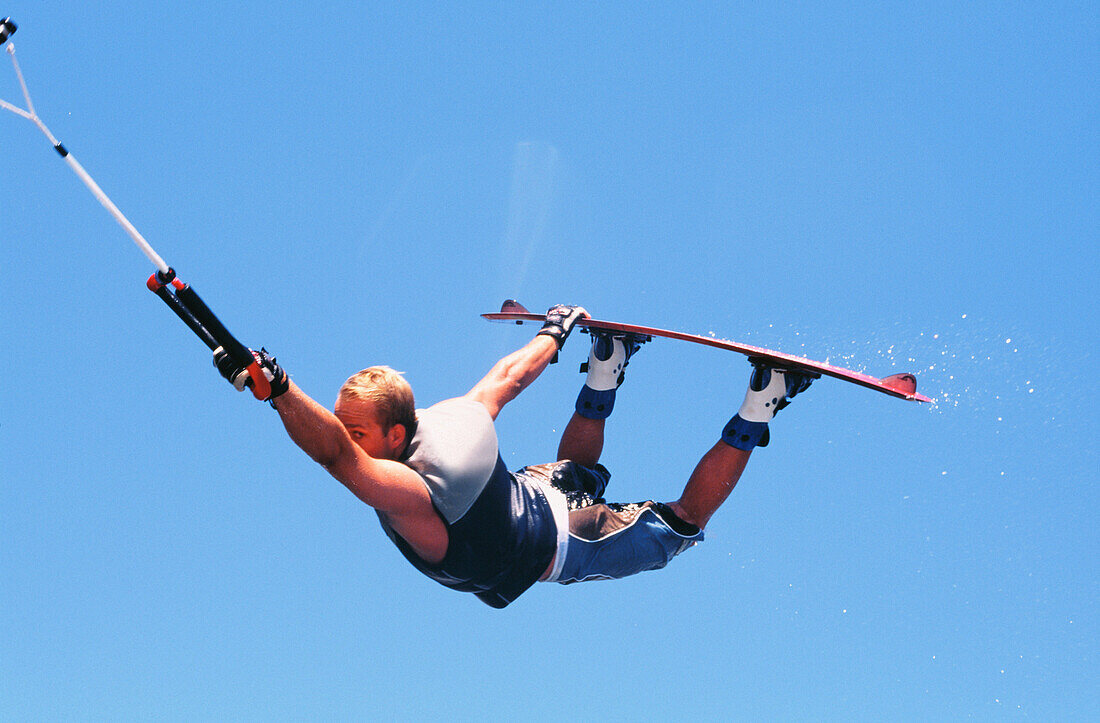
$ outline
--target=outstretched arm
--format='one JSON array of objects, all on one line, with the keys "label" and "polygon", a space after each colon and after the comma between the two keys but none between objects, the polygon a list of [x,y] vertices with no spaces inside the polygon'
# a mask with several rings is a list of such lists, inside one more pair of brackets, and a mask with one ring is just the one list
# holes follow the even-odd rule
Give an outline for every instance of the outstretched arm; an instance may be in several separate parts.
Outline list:
[{"label": "outstretched arm", "polygon": [[290,438],[316,462],[327,469],[338,465],[341,459],[354,454],[354,444],[340,421],[328,410],[307,395],[291,381],[287,392],[271,401],[272,405],[277,411]]},{"label": "outstretched arm", "polygon": [[[396,533],[406,540],[420,557],[432,564],[440,563],[446,555],[449,541],[446,527],[434,508],[427,488],[420,476],[410,468],[396,461],[374,458],[356,444],[342,422],[331,412],[312,399],[293,383],[272,357],[262,350],[253,353],[271,386],[272,394],[268,399],[279,414],[287,432],[294,442],[362,501],[377,510]],[[240,390],[246,385],[242,371],[225,362],[215,353],[215,362],[220,372]]]},{"label": "outstretched arm", "polygon": [[394,531],[406,540],[420,557],[433,564],[441,562],[447,551],[449,539],[445,526],[433,507],[427,487],[413,470],[401,463],[385,459],[375,459],[358,447],[337,417],[290,382],[288,390],[272,402],[292,440],[362,501],[382,513]]},{"label": "outstretched arm", "polygon": [[305,452],[364,502],[380,511],[399,516],[432,509],[426,489],[417,474],[404,465],[397,462],[372,458],[356,445],[343,425],[335,415],[307,395],[291,381],[287,392],[272,401],[291,439]]},{"label": "outstretched arm", "polygon": [[554,358],[559,350],[554,340],[547,336],[537,336],[526,345],[497,362],[486,376],[475,385],[466,396],[484,405],[492,418],[496,419],[504,405],[514,399],[540,375]]},{"label": "outstretched arm", "polygon": [[465,397],[481,403],[495,420],[504,406],[515,398],[535,380],[556,357],[577,320],[589,316],[582,307],[559,305],[548,310],[546,322],[534,339],[522,348],[498,361],[486,376],[473,387]]}]

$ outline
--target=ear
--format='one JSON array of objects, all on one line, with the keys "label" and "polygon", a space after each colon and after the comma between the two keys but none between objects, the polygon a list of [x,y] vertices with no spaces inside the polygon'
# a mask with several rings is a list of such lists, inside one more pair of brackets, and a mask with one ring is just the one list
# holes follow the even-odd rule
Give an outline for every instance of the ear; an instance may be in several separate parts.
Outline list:
[{"label": "ear", "polygon": [[406,437],[407,433],[406,427],[401,423],[394,423],[385,435],[388,443],[393,450],[398,451],[403,450],[407,441]]}]

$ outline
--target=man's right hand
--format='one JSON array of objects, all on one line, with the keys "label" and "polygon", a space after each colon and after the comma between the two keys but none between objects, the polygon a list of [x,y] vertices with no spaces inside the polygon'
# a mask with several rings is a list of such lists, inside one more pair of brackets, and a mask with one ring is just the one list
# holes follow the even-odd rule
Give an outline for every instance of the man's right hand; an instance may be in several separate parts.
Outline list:
[{"label": "man's right hand", "polygon": [[[271,387],[271,394],[264,401],[269,401],[286,392],[289,387],[289,381],[285,372],[277,363],[275,358],[271,356],[263,348],[259,352],[249,349],[253,356],[258,363]],[[253,381],[247,369],[243,369],[236,364],[221,346],[213,352],[213,362],[219,373],[239,391],[253,386]]]},{"label": "man's right hand", "polygon": [[223,347],[219,347],[213,351],[213,363],[219,372],[238,392],[242,392],[251,382],[250,376],[247,370],[240,367],[233,361]]},{"label": "man's right hand", "polygon": [[583,307],[559,304],[552,307],[548,310],[544,325],[537,335],[548,335],[555,339],[560,350],[571,332],[577,320],[591,316]]}]

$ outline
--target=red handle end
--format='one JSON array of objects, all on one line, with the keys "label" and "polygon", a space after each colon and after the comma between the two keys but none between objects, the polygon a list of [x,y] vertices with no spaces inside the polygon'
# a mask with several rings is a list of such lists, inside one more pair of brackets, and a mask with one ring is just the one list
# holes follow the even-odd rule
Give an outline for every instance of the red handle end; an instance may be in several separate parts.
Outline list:
[{"label": "red handle end", "polygon": [[247,370],[252,381],[252,391],[255,397],[260,401],[264,401],[270,398],[272,393],[270,383],[267,379],[261,366],[258,361],[252,363]]}]

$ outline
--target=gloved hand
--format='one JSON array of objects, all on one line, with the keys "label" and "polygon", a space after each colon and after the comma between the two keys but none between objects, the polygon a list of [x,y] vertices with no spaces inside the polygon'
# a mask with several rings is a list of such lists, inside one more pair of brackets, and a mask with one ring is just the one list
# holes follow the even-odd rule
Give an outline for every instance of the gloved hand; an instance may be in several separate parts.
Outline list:
[{"label": "gloved hand", "polygon": [[548,310],[545,323],[537,335],[547,335],[554,338],[560,351],[578,319],[590,317],[589,313],[582,307],[578,306],[558,304]]},{"label": "gloved hand", "polygon": [[[270,386],[271,393],[261,401],[269,401],[286,392],[289,388],[289,380],[284,370],[277,364],[276,359],[268,354],[262,347],[259,352],[249,349]],[[253,387],[254,382],[248,370],[240,367],[233,361],[221,346],[213,352],[213,362],[219,373],[239,391]]]},{"label": "gloved hand", "polygon": [[222,376],[240,393],[251,384],[251,379],[247,370],[238,366],[230,357],[223,347],[219,347],[213,351],[213,361],[214,365]]}]

